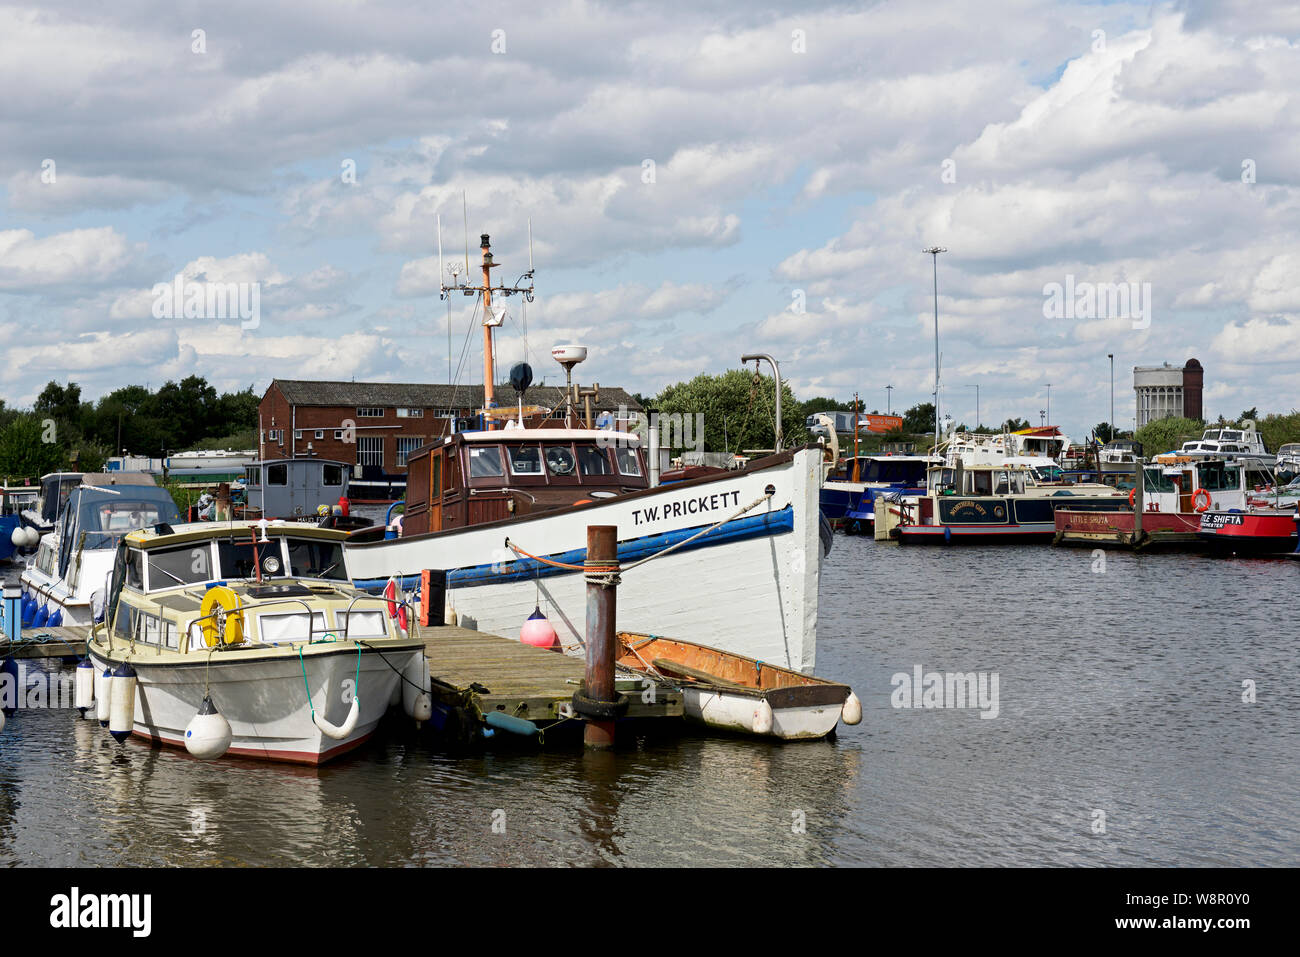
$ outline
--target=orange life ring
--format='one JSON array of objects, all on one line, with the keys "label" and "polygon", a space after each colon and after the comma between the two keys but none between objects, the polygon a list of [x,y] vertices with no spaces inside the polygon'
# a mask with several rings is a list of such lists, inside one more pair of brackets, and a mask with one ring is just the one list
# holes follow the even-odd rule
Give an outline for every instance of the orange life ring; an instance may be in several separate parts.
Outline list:
[{"label": "orange life ring", "polygon": [[1199,488],[1193,497],[1194,510],[1197,512],[1204,512],[1211,506],[1211,496],[1205,488]]},{"label": "orange life ring", "polygon": [[1133,507],[1135,502],[1136,488],[1136,487],[1130,490],[1128,497],[1128,503],[1130,507]]},{"label": "orange life ring", "polygon": [[404,604],[399,604],[397,600],[397,588],[395,579],[390,579],[384,589],[383,596],[387,601],[387,610],[389,618],[397,618],[399,626],[403,631],[407,630],[407,611]]}]

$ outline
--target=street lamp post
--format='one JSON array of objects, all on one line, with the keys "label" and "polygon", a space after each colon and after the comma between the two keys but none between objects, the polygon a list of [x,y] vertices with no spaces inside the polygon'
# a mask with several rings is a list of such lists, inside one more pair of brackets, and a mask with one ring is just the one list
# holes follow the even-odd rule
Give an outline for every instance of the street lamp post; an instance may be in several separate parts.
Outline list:
[{"label": "street lamp post", "polygon": [[891,385],[886,385],[887,397],[887,414],[892,414],[892,389],[895,388]]},{"label": "street lamp post", "polygon": [[937,294],[937,254],[948,251],[943,247],[934,246],[924,249],[923,252],[932,255],[934,280],[934,315],[935,337],[935,378],[934,401],[935,429],[935,449],[939,444],[940,422],[939,397],[940,379],[940,369],[938,327]]},{"label": "street lamp post", "polygon": [[1110,418],[1109,422],[1110,428],[1110,439],[1114,439],[1116,428],[1114,406],[1114,354],[1107,354],[1110,361]]}]

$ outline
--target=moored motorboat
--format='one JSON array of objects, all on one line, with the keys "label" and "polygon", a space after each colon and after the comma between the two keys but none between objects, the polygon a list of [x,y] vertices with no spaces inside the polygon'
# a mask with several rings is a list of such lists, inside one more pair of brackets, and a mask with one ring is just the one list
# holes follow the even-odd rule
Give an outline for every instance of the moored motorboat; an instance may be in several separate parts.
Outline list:
[{"label": "moored motorboat", "polygon": [[1067,508],[1091,511],[1116,510],[1124,506],[1124,496],[1113,487],[1097,484],[1038,484],[1036,469],[1013,465],[931,468],[927,493],[911,499],[891,496],[876,509],[876,539],[894,538],[903,542],[940,543],[970,542],[1049,541],[1055,533],[1054,515],[1058,509]]},{"label": "moored motorboat", "polygon": [[1296,552],[1300,538],[1297,534],[1297,513],[1295,509],[1252,509],[1245,511],[1205,511],[1200,517],[1198,536],[1203,543],[1216,552],[1243,555],[1287,554]]},{"label": "moored motorboat", "polygon": [[696,643],[658,636],[619,632],[617,665],[657,680],[666,680],[680,687],[687,717],[719,730],[790,740],[810,740],[826,737],[841,720],[852,726],[861,720],[861,705],[849,686]]},{"label": "moored motorboat", "polygon": [[1141,466],[1142,487],[1130,490],[1125,508],[1099,516],[1068,508],[1057,511],[1055,518],[1055,543],[1066,545],[1116,547],[1147,550],[1154,548],[1200,548],[1205,543],[1201,535],[1202,513],[1244,511],[1256,489],[1270,478],[1255,456],[1186,458],[1172,464],[1149,463]]},{"label": "moored motorboat", "polygon": [[[514,634],[535,609],[546,608],[563,645],[576,647],[582,642],[587,527],[604,525],[618,527],[618,560],[630,569],[619,588],[619,617],[631,627],[660,629],[802,671],[814,668],[820,564],[830,536],[824,536],[818,502],[823,470],[821,446],[782,450],[779,430],[774,429],[775,452],[739,468],[664,485],[654,482],[659,463],[650,458],[639,434],[610,428],[575,427],[576,390],[567,389],[566,414],[538,427],[492,427],[509,408],[495,408],[492,295],[532,294],[532,288],[493,285],[490,270],[497,267],[487,234],[481,236],[483,286],[445,286],[442,291],[482,295],[484,322],[484,411],[480,428],[455,432],[409,453],[405,510],[400,529],[373,528],[353,534],[345,548],[349,576],[359,587],[375,591],[395,577],[405,590],[415,590],[425,569],[446,572],[445,621],[498,634]],[[585,347],[557,346],[551,354],[568,370],[587,357]],[[532,368],[521,363],[510,378],[521,397],[532,380]],[[775,403],[779,410],[781,388],[778,371]]]},{"label": "moored motorboat", "polygon": [[40,538],[36,555],[21,576],[21,585],[32,614],[24,616],[26,625],[89,625],[102,613],[105,583],[119,540],[128,532],[145,527],[178,523],[181,517],[170,493],[152,482],[117,484],[115,473],[85,474],[80,484],[71,489],[53,530]]},{"label": "moored motorboat", "polygon": [[104,622],[90,629],[87,648],[95,674],[111,673],[104,704],[116,738],[132,734],[211,758],[222,754],[318,765],[365,742],[396,697],[415,718],[427,717],[427,668],[420,639],[403,632],[402,623],[415,627],[411,610],[352,588],[341,568],[343,532],[292,523],[241,523],[199,523],[128,533],[117,548]]}]

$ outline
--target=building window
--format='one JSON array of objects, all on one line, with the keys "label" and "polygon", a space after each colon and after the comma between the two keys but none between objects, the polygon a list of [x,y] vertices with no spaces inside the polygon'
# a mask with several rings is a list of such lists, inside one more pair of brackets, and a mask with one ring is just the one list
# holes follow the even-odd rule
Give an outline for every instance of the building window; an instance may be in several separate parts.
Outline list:
[{"label": "building window", "polygon": [[365,417],[380,418],[384,417],[385,412],[384,408],[378,407],[363,407],[357,409],[357,414],[358,418]]},{"label": "building window", "polygon": [[268,431],[268,441],[283,444],[282,430],[274,429]]},{"label": "building window", "polygon": [[384,464],[384,439],[380,437],[358,437],[357,442],[357,461],[360,466],[376,466],[382,468]]},{"label": "building window", "polygon": [[344,430],[334,430],[334,439],[340,441],[344,440]]},{"label": "building window", "polygon": [[316,440],[323,440],[325,436],[325,430],[315,430],[314,434]]},{"label": "building window", "polygon": [[443,409],[433,409],[433,417],[443,419],[454,419],[458,417],[458,411],[454,409],[441,408]]},{"label": "building window", "polygon": [[395,464],[399,467],[405,467],[407,464],[407,459],[409,454],[419,448],[423,442],[422,437],[398,437],[396,441],[397,460]]},{"label": "building window", "polygon": [[424,410],[420,408],[396,408],[396,416],[400,418],[422,418],[424,414]]},{"label": "building window", "polygon": [[294,440],[302,440],[302,430],[294,430]]}]

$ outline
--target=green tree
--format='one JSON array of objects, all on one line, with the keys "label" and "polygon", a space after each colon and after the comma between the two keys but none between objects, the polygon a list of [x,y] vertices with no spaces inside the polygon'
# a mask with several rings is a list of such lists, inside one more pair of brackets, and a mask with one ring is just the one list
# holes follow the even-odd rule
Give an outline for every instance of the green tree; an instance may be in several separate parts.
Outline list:
[{"label": "green tree", "polygon": [[0,474],[8,476],[36,477],[58,469],[64,462],[64,452],[58,441],[45,441],[51,437],[45,421],[49,416],[36,413],[22,413],[13,418],[0,434]]},{"label": "green tree", "polygon": [[[717,452],[772,448],[774,444],[774,383],[771,377],[754,374],[746,369],[735,369],[716,376],[702,374],[687,382],[670,385],[661,392],[653,406],[662,414],[703,415],[704,450]],[[786,448],[805,442],[807,438],[801,407],[788,385],[782,384],[782,422]]]},{"label": "green tree", "polygon": [[1136,431],[1135,439],[1143,446],[1143,454],[1147,458],[1180,448],[1184,442],[1200,438],[1205,428],[1204,421],[1173,417],[1155,419]]},{"label": "green tree", "polygon": [[805,422],[809,415],[825,412],[853,412],[853,406],[851,402],[842,402],[830,397],[814,397],[802,402],[802,415]]},{"label": "green tree", "polygon": [[922,403],[909,408],[903,415],[903,421],[902,432],[913,434],[933,434],[935,427],[935,407],[933,403]]},{"label": "green tree", "polygon": [[1098,441],[1104,443],[1112,441],[1116,436],[1116,430],[1112,424],[1103,421],[1097,424],[1092,430]]}]

